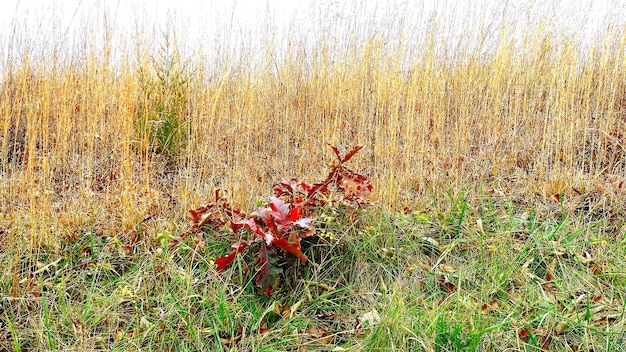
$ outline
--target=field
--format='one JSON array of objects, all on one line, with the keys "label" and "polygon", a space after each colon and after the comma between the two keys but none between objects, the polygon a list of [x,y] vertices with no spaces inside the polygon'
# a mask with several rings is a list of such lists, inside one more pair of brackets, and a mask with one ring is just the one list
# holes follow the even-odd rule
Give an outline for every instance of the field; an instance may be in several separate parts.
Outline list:
[{"label": "field", "polygon": [[[567,34],[547,18],[522,27],[524,21],[504,15],[497,31],[470,27],[461,37],[436,18],[419,33],[397,13],[361,23],[313,9],[309,23],[285,37],[276,37],[267,24],[262,44],[251,42],[245,33],[225,30],[204,47],[180,36],[169,22],[142,24],[130,32],[117,30],[108,23],[106,8],[83,14],[84,24],[70,34],[45,21],[14,23],[12,33],[1,33],[0,136],[0,350],[379,351],[626,351],[626,27],[608,23],[589,44]],[[246,233],[204,227],[190,235],[189,211],[215,201],[216,189],[248,215],[268,206],[274,184],[292,176],[311,183],[322,181],[337,158],[328,144],[336,146],[342,155],[358,144],[364,147],[344,165],[369,179],[374,189],[363,195],[374,204],[358,206],[348,201],[326,202],[311,214],[316,233],[302,245],[308,264],[285,261],[281,283],[267,296],[246,272],[246,256],[237,256],[225,270],[217,271],[215,263]],[[50,25],[48,37],[38,31]]]}]

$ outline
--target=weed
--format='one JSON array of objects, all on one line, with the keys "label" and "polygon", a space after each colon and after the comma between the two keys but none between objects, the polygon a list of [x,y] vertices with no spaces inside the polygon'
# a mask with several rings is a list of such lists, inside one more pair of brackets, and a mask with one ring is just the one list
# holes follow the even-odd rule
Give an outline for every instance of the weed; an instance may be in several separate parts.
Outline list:
[{"label": "weed", "polygon": [[480,344],[480,335],[468,334],[462,330],[465,328],[461,325],[456,326],[444,316],[440,316],[436,321],[436,336],[435,341],[436,347],[436,351],[477,351]]},{"label": "weed", "polygon": [[[257,252],[254,261],[254,267],[250,264],[245,265],[244,276],[255,271],[256,285],[269,297],[278,283],[286,265],[290,262],[284,255],[291,254],[303,264],[307,263],[309,259],[303,252],[301,242],[315,234],[312,216],[319,215],[324,207],[332,208],[338,205],[348,206],[352,210],[363,205],[373,203],[361,197],[364,193],[372,190],[372,186],[366,177],[343,166],[363,147],[355,147],[342,157],[337,147],[331,146],[338,160],[331,168],[329,174],[322,182],[311,184],[301,182],[295,178],[281,180],[274,188],[275,197],[271,197],[269,208],[259,208],[249,216],[232,206],[216,192],[215,202],[189,212],[192,228],[181,237],[177,238],[175,244],[198,231],[204,226],[219,230],[227,224],[237,238],[241,237],[240,230],[245,230],[247,234],[246,239],[232,244],[232,253],[214,260],[218,271],[222,271],[231,264],[238,254],[253,246]],[[281,197],[289,202],[283,201]]]},{"label": "weed", "polygon": [[136,136],[135,147],[140,152],[152,152],[166,156],[170,160],[175,160],[183,151],[189,139],[190,127],[186,114],[188,113],[187,107],[189,99],[189,83],[185,63],[183,63],[175,40],[175,36],[165,33],[164,41],[156,58],[152,58],[150,66],[146,69],[140,68],[138,72],[140,87],[137,106],[137,114],[134,121]]}]

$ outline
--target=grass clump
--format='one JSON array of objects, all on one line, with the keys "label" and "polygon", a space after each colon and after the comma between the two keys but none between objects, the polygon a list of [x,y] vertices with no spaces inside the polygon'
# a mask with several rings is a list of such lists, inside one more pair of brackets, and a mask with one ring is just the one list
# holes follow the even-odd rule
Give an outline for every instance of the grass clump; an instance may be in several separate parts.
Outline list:
[{"label": "grass clump", "polygon": [[[624,347],[624,281],[623,240],[611,238],[613,232],[601,221],[590,225],[579,218],[570,218],[535,210],[536,215],[496,194],[467,192],[460,198],[444,196],[437,200],[436,207],[395,214],[377,205],[362,213],[356,221],[336,210],[328,210],[323,218],[325,231],[334,234],[332,241],[315,243],[303,250],[312,263],[274,290],[270,298],[259,294],[255,279],[242,275],[245,265],[237,259],[220,274],[213,261],[222,253],[228,253],[229,240],[214,233],[202,233],[201,238],[190,236],[173,247],[151,236],[134,243],[124,243],[118,237],[86,232],[64,240],[64,248],[41,250],[37,257],[21,254],[17,248],[2,251],[1,262],[11,268],[2,278],[4,349],[182,349],[203,350],[260,349],[287,350],[300,349],[324,350],[339,348],[351,350],[523,350],[531,348],[591,350],[597,346]],[[463,221],[459,221],[458,200],[467,203]],[[448,217],[456,217],[455,226],[447,226]]]},{"label": "grass clump", "polygon": [[138,68],[139,87],[136,116],[133,124],[136,136],[135,145],[136,150],[141,153],[152,152],[164,156],[171,162],[182,156],[190,138],[189,134],[191,130],[188,117],[189,111],[189,75],[186,71],[187,65],[183,62],[176,43],[174,35],[164,34],[163,42],[156,57],[150,59],[148,64]]}]

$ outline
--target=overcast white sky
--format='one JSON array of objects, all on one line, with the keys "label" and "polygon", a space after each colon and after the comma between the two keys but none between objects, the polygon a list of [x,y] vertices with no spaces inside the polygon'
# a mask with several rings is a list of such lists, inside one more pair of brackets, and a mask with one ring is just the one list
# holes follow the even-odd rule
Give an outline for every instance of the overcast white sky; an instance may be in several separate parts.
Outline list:
[{"label": "overcast white sky", "polygon": [[[59,40],[59,36],[71,37],[72,32],[81,33],[79,29],[103,21],[103,12],[110,27],[119,34],[132,33],[137,24],[146,26],[156,32],[164,23],[174,23],[178,37],[191,47],[212,41],[217,46],[233,38],[252,43],[267,37],[270,32],[280,40],[289,32],[300,31],[299,35],[314,40],[320,30],[337,31],[349,29],[348,24],[342,27],[342,23],[369,22],[400,15],[405,16],[414,29],[425,25],[433,18],[445,22],[446,26],[458,34],[480,22],[491,22],[495,26],[500,26],[499,19],[505,11],[508,19],[518,19],[522,22],[548,16],[566,32],[586,40],[602,32],[608,21],[623,25],[626,18],[626,1],[616,0],[482,0],[343,0],[259,0],[38,0],[0,0],[0,44],[7,40],[16,31],[29,30],[28,38],[36,37],[43,41]],[[383,26],[382,31],[389,29]]]},{"label": "overcast white sky", "polygon": [[330,10],[340,17],[345,10],[351,11],[356,7],[376,6],[382,9],[386,8],[385,2],[394,6],[401,5],[403,9],[412,9],[416,11],[431,12],[435,9],[439,9],[439,13],[449,12],[453,17],[455,12],[458,21],[462,16],[468,13],[466,7],[492,8],[503,7],[522,13],[532,10],[534,14],[549,13],[556,14],[561,20],[574,28],[586,23],[588,32],[597,30],[600,23],[608,17],[620,22],[620,17],[626,17],[624,1],[614,0],[563,0],[559,1],[543,0],[523,0],[513,1],[491,0],[410,0],[403,1],[333,0],[205,0],[1,0],[0,5],[0,20],[3,32],[9,28],[12,21],[20,21],[28,15],[59,18],[62,26],[75,25],[80,14],[91,9],[107,7],[114,18],[109,19],[121,26],[130,21],[132,17],[143,11],[142,15],[151,18],[155,21],[160,21],[170,13],[186,20],[191,31],[196,30],[202,26],[211,26],[211,20],[216,16],[229,16],[243,25],[252,24],[256,21],[264,21],[268,15],[273,16],[272,20],[278,23],[287,23],[296,13],[304,11],[314,4],[317,8]]}]

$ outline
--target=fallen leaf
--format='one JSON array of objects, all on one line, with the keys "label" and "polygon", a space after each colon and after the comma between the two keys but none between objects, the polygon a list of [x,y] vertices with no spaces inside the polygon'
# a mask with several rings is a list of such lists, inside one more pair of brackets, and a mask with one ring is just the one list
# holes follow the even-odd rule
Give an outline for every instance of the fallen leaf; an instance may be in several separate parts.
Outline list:
[{"label": "fallen leaf", "polygon": [[[72,324],[73,329],[75,334],[79,335],[83,333],[84,324],[77,320],[73,318],[71,318]],[[119,330],[116,330],[116,338],[117,336],[117,331]]]},{"label": "fallen leaf", "polygon": [[369,325],[373,325],[381,321],[381,320],[380,316],[376,310],[372,310],[363,314],[361,317],[362,322],[366,323]]},{"label": "fallen leaf", "polygon": [[332,335],[328,334],[328,330],[322,327],[314,326],[316,325],[311,325],[307,331],[305,332],[308,334],[312,337],[316,339],[320,344],[330,344],[332,341]]},{"label": "fallen leaf", "polygon": [[568,326],[568,323],[564,321],[562,321],[558,323],[555,328],[555,335],[557,335],[557,336],[563,333]]},{"label": "fallen leaf", "polygon": [[547,334],[544,338],[541,348],[542,351],[549,351],[549,347],[551,340],[551,335],[549,334]]},{"label": "fallen leaf", "polygon": [[441,264],[440,263],[439,268],[446,273],[455,273],[456,271],[457,270],[453,267],[447,264]]},{"label": "fallen leaf", "polygon": [[124,337],[125,336],[125,332],[121,330],[117,329],[115,331],[115,342],[117,343],[121,341]]},{"label": "fallen leaf", "polygon": [[556,257],[554,257],[552,261],[548,266],[546,272],[546,278],[545,276],[546,281],[552,281],[552,280],[554,276],[554,270],[556,266]]},{"label": "fallen leaf", "polygon": [[259,334],[264,334],[270,331],[271,330],[267,328],[265,324],[265,318],[263,318],[259,327]]},{"label": "fallen leaf", "polygon": [[441,275],[440,277],[439,275],[438,281],[439,285],[447,290],[448,293],[451,293],[456,290],[456,285],[453,283],[447,280],[447,279],[445,276]]}]

